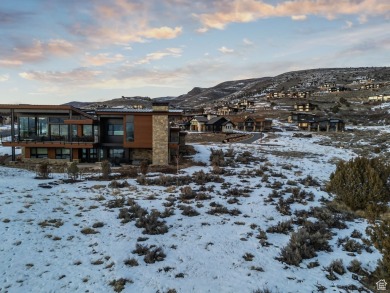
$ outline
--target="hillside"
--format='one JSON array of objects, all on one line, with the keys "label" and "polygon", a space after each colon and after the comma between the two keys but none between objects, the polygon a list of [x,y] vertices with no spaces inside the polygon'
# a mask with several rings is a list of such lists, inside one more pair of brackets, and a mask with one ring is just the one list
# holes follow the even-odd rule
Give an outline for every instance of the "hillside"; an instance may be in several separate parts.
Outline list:
[{"label": "hillside", "polygon": [[[334,196],[323,190],[337,161],[357,157],[356,150],[347,146],[356,146],[357,151],[367,145],[369,152],[366,156],[378,156],[371,147],[389,143],[376,141],[376,137],[388,134],[390,129],[381,127],[375,137],[369,135],[374,129],[358,128],[346,138],[356,141],[341,148],[333,138],[317,134],[310,138],[297,138],[286,132],[269,134],[259,144],[192,144],[197,153],[192,156],[193,166],[181,169],[179,176],[151,172],[144,177],[122,179],[118,181],[96,181],[92,174],[84,172],[81,181],[70,184],[66,182],[64,174],[54,174],[52,179],[36,180],[33,172],[0,166],[0,172],[4,182],[0,186],[0,205],[2,209],[0,228],[3,239],[0,255],[2,262],[0,291],[9,292],[202,292],[280,292],[354,291],[368,292],[362,278],[374,270],[381,255],[372,245],[366,232],[368,221],[346,211],[339,210],[329,203]],[[294,235],[304,235],[304,228],[314,232],[305,246],[310,255],[293,264],[282,256]],[[223,152],[225,157],[219,157],[220,168],[212,167],[219,152]]]},{"label": "hillside", "polygon": [[[210,88],[202,88],[196,87],[186,94],[179,96],[171,102],[182,107],[208,107],[220,103],[230,103],[242,97],[248,97],[254,100],[262,100],[267,94],[275,92],[304,92],[309,91],[313,93],[320,91],[320,87],[327,83],[333,83],[336,85],[348,86],[352,89],[359,89],[361,85],[359,81],[368,80],[375,83],[390,82],[390,67],[367,67],[365,68],[332,68],[314,69],[289,72],[273,77],[268,77],[244,80],[231,81],[222,83]],[[350,98],[365,98],[373,94],[372,90],[352,91],[338,93],[338,97],[342,96],[346,96]],[[335,95],[321,93],[321,99],[328,98],[332,99]],[[384,92],[389,91],[389,86],[387,86],[378,92]]]},{"label": "hillside", "polygon": [[[209,88],[195,87],[187,93],[174,97],[161,97],[154,99],[147,97],[123,97],[100,102],[87,103],[83,102],[73,102],[67,103],[79,107],[85,108],[112,107],[150,107],[153,100],[165,101],[169,101],[173,107],[177,107],[185,109],[214,107],[218,105],[234,103],[245,97],[249,98],[254,101],[261,102],[269,101],[268,96],[273,93],[282,93],[289,94],[310,92],[310,99],[323,103],[331,105],[342,97],[344,97],[353,102],[361,102],[366,101],[369,96],[386,93],[390,93],[390,67],[364,67],[360,68],[325,68],[296,71],[284,73],[274,77],[265,77],[231,81],[226,81]],[[336,86],[345,87],[351,90],[334,93],[329,93],[322,87],[327,83]],[[274,100],[275,104],[290,105],[294,103],[296,99],[287,98]],[[361,87],[367,84],[381,84],[381,87],[376,89],[362,89]]]}]

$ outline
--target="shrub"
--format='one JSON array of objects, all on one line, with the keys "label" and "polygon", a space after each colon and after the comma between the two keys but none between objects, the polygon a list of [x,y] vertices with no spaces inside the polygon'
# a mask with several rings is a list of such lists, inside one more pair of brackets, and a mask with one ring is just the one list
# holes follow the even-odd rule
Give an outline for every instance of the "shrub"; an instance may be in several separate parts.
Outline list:
[{"label": "shrub", "polygon": [[303,259],[308,259],[312,258],[316,256],[316,251],[332,251],[328,243],[328,235],[324,235],[319,232],[315,232],[314,234],[308,232],[306,228],[301,228],[296,232],[292,234],[288,245],[281,250],[281,255],[279,259],[280,260],[290,265],[300,266],[299,265]]},{"label": "shrub", "polygon": [[351,272],[359,275],[363,275],[364,273],[364,272],[361,266],[361,262],[356,259],[353,259],[350,263],[348,267],[346,268]]},{"label": "shrub", "polygon": [[49,178],[50,174],[50,168],[49,163],[48,161],[44,161],[39,163],[36,170],[37,176],[38,178],[42,178],[45,179]]},{"label": "shrub", "polygon": [[143,215],[138,218],[135,225],[139,228],[144,228],[143,234],[147,234],[154,235],[160,234],[164,234],[168,232],[168,228],[165,223],[164,221],[159,221],[160,214],[158,211],[154,210],[149,214]]},{"label": "shrub", "polygon": [[370,235],[372,241],[374,245],[383,255],[382,259],[379,263],[377,268],[375,272],[378,276],[385,278],[390,278],[390,219],[387,219],[380,222],[378,222],[371,226],[367,228],[367,234]]},{"label": "shrub", "polygon": [[189,206],[183,206],[182,211],[183,209],[182,215],[189,216],[189,217],[198,216],[199,214],[200,213],[196,211],[193,207]]},{"label": "shrub", "polygon": [[157,261],[162,261],[165,259],[166,255],[163,251],[161,247],[157,247],[152,249],[147,252],[144,258],[145,263],[154,263]]},{"label": "shrub", "polygon": [[135,250],[132,251],[132,253],[134,253],[140,256],[145,255],[148,253],[149,249],[149,247],[145,245],[142,245],[137,243],[136,246]]},{"label": "shrub", "polygon": [[124,264],[128,266],[135,267],[133,266],[137,266],[139,265],[137,260],[134,258],[130,258],[132,259],[128,259],[124,261]]},{"label": "shrub", "polygon": [[363,250],[363,245],[356,241],[357,240],[352,239],[348,239],[343,246],[346,251],[351,252],[358,252],[356,253],[361,254],[362,248]]},{"label": "shrub", "polygon": [[104,160],[103,162],[102,160],[101,166],[102,178],[106,180],[108,180],[111,173],[111,164],[108,160]]},{"label": "shrub", "polygon": [[266,231],[266,232],[271,233],[277,233],[286,234],[286,235],[293,230],[292,223],[291,219],[287,221],[279,222],[275,225],[274,226],[270,226]]},{"label": "shrub", "polygon": [[243,256],[244,260],[247,261],[252,261],[254,257],[254,255],[250,253],[245,253]]},{"label": "shrub", "polygon": [[210,157],[210,161],[212,166],[218,166],[220,167],[225,165],[225,160],[224,155],[225,157],[223,150],[218,150],[210,149],[211,151]]},{"label": "shrub", "polygon": [[85,228],[80,231],[81,233],[86,235],[91,234],[95,234],[99,233],[99,232],[91,228],[87,227],[88,228]]},{"label": "shrub", "polygon": [[117,292],[121,292],[125,287],[126,283],[133,283],[133,281],[129,279],[119,278],[121,279],[111,281],[109,284],[111,286],[112,286],[114,291]]},{"label": "shrub", "polygon": [[390,173],[390,167],[386,165],[378,159],[369,159],[362,157],[358,157],[347,162],[339,161],[335,172],[331,174],[328,190],[335,193],[338,199],[344,203],[353,210],[364,209],[372,202],[375,203],[387,202],[390,198],[390,190],[388,180]]},{"label": "shrub", "polygon": [[145,160],[141,162],[140,166],[140,170],[141,174],[145,175],[147,174],[149,169],[149,165],[147,161]]},{"label": "shrub", "polygon": [[332,261],[330,265],[328,267],[324,268],[330,273],[334,272],[340,275],[342,275],[346,273],[346,271],[342,260],[341,259],[337,259],[337,260]]},{"label": "shrub", "polygon": [[73,161],[69,166],[67,170],[68,175],[71,179],[75,181],[78,177],[80,173],[80,171],[76,161]]}]

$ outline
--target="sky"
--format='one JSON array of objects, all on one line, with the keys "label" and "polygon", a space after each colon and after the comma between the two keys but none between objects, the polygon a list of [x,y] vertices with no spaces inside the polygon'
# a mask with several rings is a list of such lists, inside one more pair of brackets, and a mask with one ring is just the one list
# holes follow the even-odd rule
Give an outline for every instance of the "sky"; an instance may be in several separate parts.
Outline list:
[{"label": "sky", "polygon": [[147,96],[153,98],[185,94],[194,87],[209,87],[225,81],[278,75],[285,72],[304,69],[336,67],[390,66],[390,0],[300,0],[290,1],[268,0],[211,0],[203,1],[181,0],[65,0],[0,0],[0,103],[13,104],[60,104],[72,101],[102,101],[127,96]]}]

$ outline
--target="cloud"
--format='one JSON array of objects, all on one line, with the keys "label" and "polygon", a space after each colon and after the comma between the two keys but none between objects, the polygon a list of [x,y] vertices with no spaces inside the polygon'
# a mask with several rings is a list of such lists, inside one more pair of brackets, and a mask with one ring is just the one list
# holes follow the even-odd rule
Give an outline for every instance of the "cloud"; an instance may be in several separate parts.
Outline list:
[{"label": "cloud", "polygon": [[248,46],[252,46],[254,43],[250,40],[246,38],[244,38],[243,41],[244,44]]},{"label": "cloud", "polygon": [[302,20],[306,19],[307,15],[314,15],[324,17],[330,20],[343,15],[358,15],[362,17],[382,15],[389,17],[390,3],[386,0],[313,0],[305,0],[287,1],[272,5],[263,1],[251,0],[236,0],[232,1],[224,0],[216,2],[211,12],[198,14],[194,14],[194,17],[199,20],[203,28],[224,29],[230,23],[244,23],[272,17],[290,17],[294,20]]},{"label": "cloud", "polygon": [[45,49],[47,52],[56,56],[62,56],[69,55],[78,50],[74,45],[66,40],[62,39],[51,39],[53,40],[49,40],[45,46]]},{"label": "cloud", "polygon": [[100,66],[112,63],[120,62],[124,60],[124,56],[120,54],[112,55],[112,56],[108,53],[101,53],[96,55],[92,55],[88,53],[85,56],[84,65],[89,66],[87,65],[96,66]]},{"label": "cloud", "polygon": [[349,21],[345,21],[345,25],[346,24],[344,27],[345,29],[349,29],[353,27],[353,22]]},{"label": "cloud", "polygon": [[224,46],[223,46],[217,50],[224,54],[227,54],[232,53],[235,51],[232,49],[230,49]]},{"label": "cloud", "polygon": [[147,38],[158,39],[171,39],[175,38],[182,33],[182,27],[175,27],[174,29],[166,26],[162,26],[164,27],[154,28],[138,33],[142,36]]},{"label": "cloud", "polygon": [[24,79],[44,82],[48,83],[71,84],[79,84],[90,83],[95,82],[96,78],[103,72],[99,71],[88,70],[84,68],[80,68],[65,72],[55,71],[31,71],[19,73],[19,76]]},{"label": "cloud", "polygon": [[0,66],[7,67],[17,67],[23,64],[23,62],[19,60],[5,59],[0,59]]},{"label": "cloud", "polygon": [[180,57],[182,53],[182,49],[180,48],[168,48],[163,51],[159,51],[147,54],[145,57],[137,61],[135,64],[147,64],[153,61],[159,60],[165,57],[171,56],[172,57]]},{"label": "cloud", "polygon": [[75,52],[79,50],[76,46],[65,40],[61,39],[53,39],[46,42],[43,42],[39,40],[35,40],[29,44],[25,44],[15,48],[10,52],[4,54],[6,58],[0,60],[0,66],[9,67],[14,67],[23,65],[25,63],[31,63],[43,61],[48,59],[49,57],[54,56],[59,57],[64,56],[68,56]]},{"label": "cloud", "polygon": [[2,74],[4,75],[0,75],[0,82],[4,82],[9,80],[9,75],[7,74]]},{"label": "cloud", "polygon": [[292,20],[297,21],[302,21],[307,19],[307,16],[305,15],[292,15],[291,18]]}]

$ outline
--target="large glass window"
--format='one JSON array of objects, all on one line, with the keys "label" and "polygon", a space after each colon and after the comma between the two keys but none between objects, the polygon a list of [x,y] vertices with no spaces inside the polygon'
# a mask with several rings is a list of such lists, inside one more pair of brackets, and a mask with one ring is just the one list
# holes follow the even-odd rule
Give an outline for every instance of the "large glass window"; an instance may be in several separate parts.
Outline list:
[{"label": "large glass window", "polygon": [[125,153],[124,149],[109,149],[109,157],[112,158],[124,158],[125,154]]},{"label": "large glass window", "polygon": [[83,125],[83,135],[86,136],[92,136],[93,134],[92,125]]},{"label": "large glass window", "polygon": [[62,148],[57,148],[56,151],[56,159],[69,159],[70,157],[70,149]]},{"label": "large glass window", "polygon": [[35,117],[20,117],[19,120],[19,133],[21,138],[26,138],[36,136],[36,121]]},{"label": "large glass window", "polygon": [[108,127],[108,135],[111,136],[123,136],[124,133],[123,128],[123,124],[109,124]]},{"label": "large glass window", "polygon": [[30,154],[31,158],[48,158],[48,149],[46,148],[31,148],[30,150]]},{"label": "large glass window", "polygon": [[48,134],[48,122],[46,117],[42,117],[38,118],[38,135],[41,136],[47,136]]},{"label": "large glass window", "polygon": [[54,125],[50,125],[50,134],[52,139],[67,139],[68,137],[68,133],[69,129],[68,125],[62,124],[52,124]]},{"label": "large glass window", "polygon": [[130,142],[134,141],[134,116],[132,115],[127,115],[126,118],[126,140]]}]

